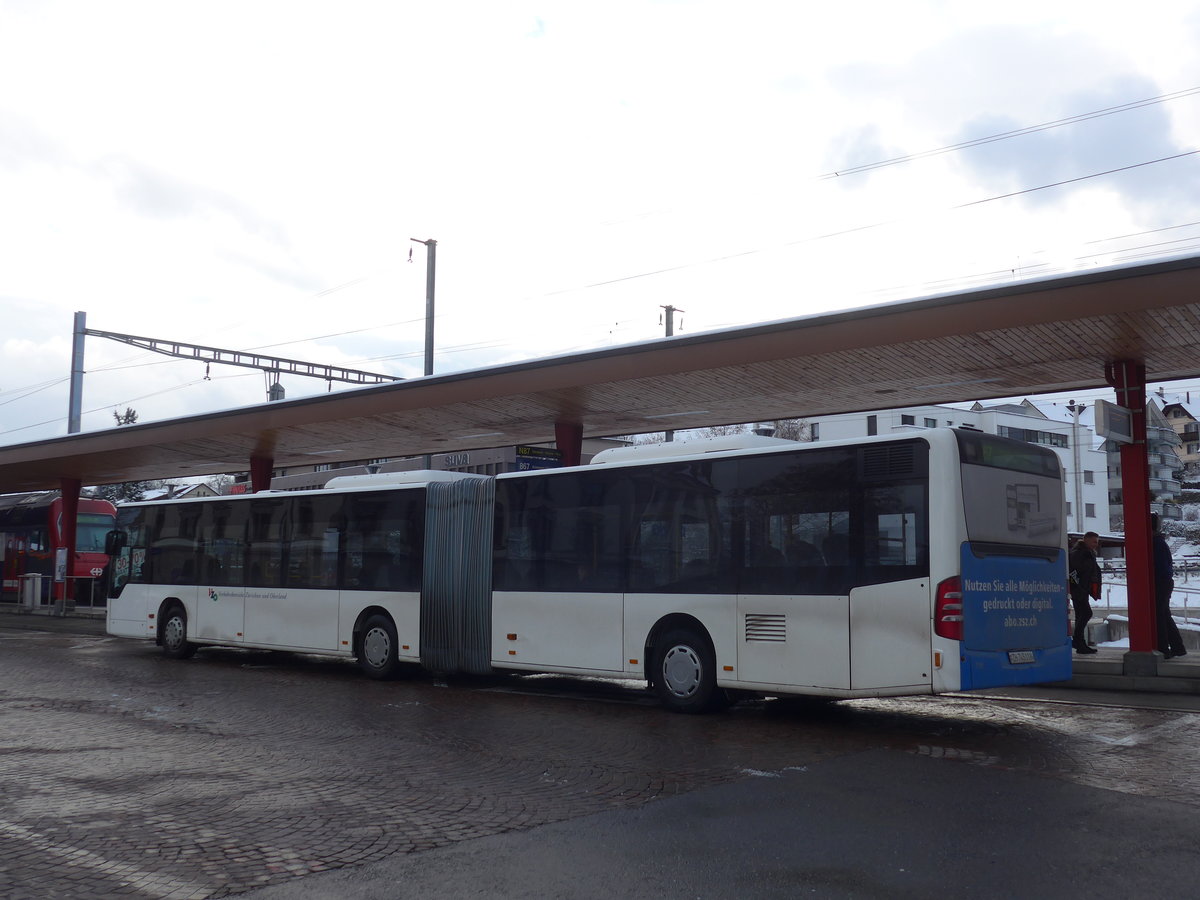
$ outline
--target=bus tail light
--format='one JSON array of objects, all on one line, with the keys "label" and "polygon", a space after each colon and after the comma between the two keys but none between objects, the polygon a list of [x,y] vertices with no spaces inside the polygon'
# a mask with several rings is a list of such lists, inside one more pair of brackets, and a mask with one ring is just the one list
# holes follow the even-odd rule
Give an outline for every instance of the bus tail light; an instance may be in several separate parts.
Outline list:
[{"label": "bus tail light", "polygon": [[934,618],[935,633],[941,637],[959,641],[963,640],[963,612],[961,582],[960,577],[952,577],[938,584]]}]

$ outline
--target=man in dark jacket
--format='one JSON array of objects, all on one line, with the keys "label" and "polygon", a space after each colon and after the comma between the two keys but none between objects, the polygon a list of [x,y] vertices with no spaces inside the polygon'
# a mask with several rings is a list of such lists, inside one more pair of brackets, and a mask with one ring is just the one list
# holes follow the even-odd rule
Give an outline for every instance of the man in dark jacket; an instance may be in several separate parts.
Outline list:
[{"label": "man in dark jacket", "polygon": [[1186,651],[1179,631],[1170,611],[1170,600],[1173,590],[1173,563],[1170,548],[1160,529],[1160,521],[1158,513],[1151,513],[1152,539],[1152,551],[1154,574],[1157,629],[1157,644],[1165,659],[1186,655]]},{"label": "man in dark jacket", "polygon": [[1076,544],[1069,555],[1070,594],[1074,611],[1075,622],[1072,643],[1077,654],[1093,654],[1098,651],[1088,645],[1086,627],[1092,616],[1090,598],[1099,598],[1101,575],[1096,553],[1099,543],[1098,533],[1088,531]]}]

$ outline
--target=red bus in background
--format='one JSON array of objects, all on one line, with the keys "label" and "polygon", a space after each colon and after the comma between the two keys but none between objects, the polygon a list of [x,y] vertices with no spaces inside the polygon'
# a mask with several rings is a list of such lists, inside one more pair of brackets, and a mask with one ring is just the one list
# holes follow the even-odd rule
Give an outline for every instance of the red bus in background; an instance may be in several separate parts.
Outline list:
[{"label": "red bus in background", "polygon": [[[0,601],[19,602],[22,575],[42,574],[42,602],[47,602],[52,595],[56,548],[62,546],[62,500],[57,492],[0,495],[0,566],[2,570]],[[68,574],[75,580],[70,582],[76,602],[87,603],[92,597],[97,605],[104,603],[105,592],[97,587],[109,559],[104,552],[106,534],[115,527],[116,508],[110,501],[80,497],[78,503],[74,568]]]}]

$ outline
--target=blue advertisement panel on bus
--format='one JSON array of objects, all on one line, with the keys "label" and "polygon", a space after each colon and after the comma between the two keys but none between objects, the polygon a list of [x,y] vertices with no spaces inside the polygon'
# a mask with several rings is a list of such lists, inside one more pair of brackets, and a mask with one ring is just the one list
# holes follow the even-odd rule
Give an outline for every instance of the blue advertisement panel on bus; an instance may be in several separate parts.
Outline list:
[{"label": "blue advertisement panel on bus", "polygon": [[1067,590],[1065,557],[1061,548],[1054,557],[994,555],[978,556],[969,543],[963,543],[961,556],[963,621],[961,672],[962,689],[1024,684],[1071,678],[1071,651],[1067,629]]}]

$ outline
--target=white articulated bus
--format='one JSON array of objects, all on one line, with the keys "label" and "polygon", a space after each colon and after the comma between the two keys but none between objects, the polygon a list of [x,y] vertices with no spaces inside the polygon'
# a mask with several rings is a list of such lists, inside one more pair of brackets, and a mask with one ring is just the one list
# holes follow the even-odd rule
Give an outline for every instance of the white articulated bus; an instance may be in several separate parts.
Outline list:
[{"label": "white articulated bus", "polygon": [[931,693],[1069,679],[1063,477],[1057,457],[1045,447],[964,430],[934,429],[897,437],[807,445],[752,436],[608,450],[585,466],[486,477],[429,472],[333,479],[325,490],[134,504],[121,507],[110,549],[114,554],[108,627],[111,634],[157,640],[168,656],[187,657],[200,645],[282,649],[354,657],[372,677],[388,677],[406,662],[445,672],[537,671],[646,680],[669,708],[689,713],[713,709],[740,695],[814,695],[843,698]]}]

